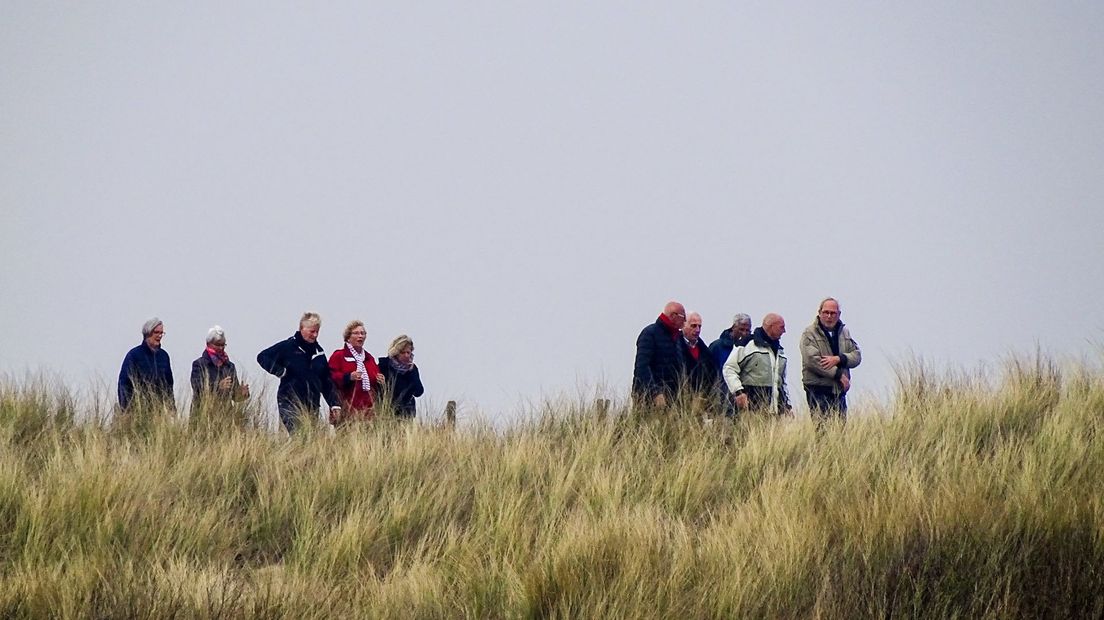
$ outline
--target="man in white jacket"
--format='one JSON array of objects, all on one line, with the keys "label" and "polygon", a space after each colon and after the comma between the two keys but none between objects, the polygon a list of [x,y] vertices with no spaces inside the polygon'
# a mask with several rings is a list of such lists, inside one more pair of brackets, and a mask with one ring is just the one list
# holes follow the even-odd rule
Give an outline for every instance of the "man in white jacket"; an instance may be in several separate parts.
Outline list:
[{"label": "man in white jacket", "polygon": [[738,412],[746,410],[756,410],[775,415],[793,415],[785,379],[786,357],[779,338],[786,332],[784,317],[774,313],[765,315],[761,327],[755,329],[750,339],[745,343],[734,347],[723,368],[723,376]]}]

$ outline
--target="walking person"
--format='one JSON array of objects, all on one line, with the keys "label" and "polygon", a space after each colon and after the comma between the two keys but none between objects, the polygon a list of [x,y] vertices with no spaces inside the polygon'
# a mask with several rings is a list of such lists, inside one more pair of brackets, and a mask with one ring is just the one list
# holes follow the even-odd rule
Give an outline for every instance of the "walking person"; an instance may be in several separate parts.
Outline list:
[{"label": "walking person", "polygon": [[147,405],[152,409],[175,410],[174,383],[169,354],[162,348],[161,344],[165,332],[163,323],[156,316],[143,323],[141,330],[143,340],[140,344],[129,350],[122,363],[118,379],[118,397],[120,409],[124,414],[131,412],[140,405]]},{"label": "walking person", "polygon": [[388,356],[380,359],[378,365],[385,382],[384,392],[391,407],[397,417],[412,420],[416,415],[416,399],[425,393],[418,368],[414,362],[414,342],[409,336],[402,334],[393,340],[388,349]]},{"label": "walking person", "polygon": [[849,329],[841,320],[841,310],[837,300],[830,297],[822,300],[813,323],[804,330],[801,339],[802,369],[802,381],[812,418],[820,430],[828,420],[835,418],[842,422],[846,421],[847,404],[846,397],[851,385],[851,369],[860,365],[862,356],[858,343],[852,337]]},{"label": "walking person", "polygon": [[354,420],[370,420],[374,417],[373,406],[379,392],[385,381],[379,370],[376,360],[364,347],[367,335],[364,323],[355,319],[347,325],[343,334],[344,346],[331,354],[328,364],[332,379],[338,390],[343,405],[342,414],[335,424],[339,424]]},{"label": "walking person", "polygon": [[723,375],[733,399],[738,415],[740,411],[755,411],[777,416],[792,414],[785,376],[787,358],[779,339],[786,331],[784,318],[777,314],[771,313],[765,316],[760,327],[756,328],[751,338],[743,344],[734,347],[723,369]]},{"label": "walking person", "polygon": [[237,424],[244,424],[245,418],[235,414],[235,404],[246,400],[250,396],[249,385],[240,382],[235,365],[229,358],[226,352],[226,333],[220,326],[216,325],[207,332],[205,350],[192,364],[190,381],[193,392],[190,420],[194,425],[203,422],[212,423],[211,415],[230,416]]},{"label": "walking person", "polygon": [[280,421],[290,434],[304,421],[300,418],[305,415],[307,420],[317,415],[321,399],[324,398],[330,407],[330,422],[339,419],[341,414],[341,401],[333,383],[326,357],[322,348],[317,342],[321,321],[318,313],[308,312],[302,315],[299,324],[299,330],[287,339],[283,340],[260,352],[257,356],[257,361],[261,368],[280,379],[277,400]]}]

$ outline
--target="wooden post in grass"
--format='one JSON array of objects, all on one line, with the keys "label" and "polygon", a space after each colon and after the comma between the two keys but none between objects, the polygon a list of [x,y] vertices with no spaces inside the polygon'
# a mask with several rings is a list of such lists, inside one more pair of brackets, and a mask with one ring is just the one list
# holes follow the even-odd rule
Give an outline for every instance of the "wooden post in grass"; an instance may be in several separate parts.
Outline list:
[{"label": "wooden post in grass", "polygon": [[446,426],[449,428],[455,428],[456,420],[456,411],[457,405],[456,401],[451,400],[446,403],[445,416]]},{"label": "wooden post in grass", "polygon": [[595,404],[597,412],[597,416],[599,420],[605,420],[608,414],[611,402],[610,399],[602,399],[600,398],[596,400]]}]

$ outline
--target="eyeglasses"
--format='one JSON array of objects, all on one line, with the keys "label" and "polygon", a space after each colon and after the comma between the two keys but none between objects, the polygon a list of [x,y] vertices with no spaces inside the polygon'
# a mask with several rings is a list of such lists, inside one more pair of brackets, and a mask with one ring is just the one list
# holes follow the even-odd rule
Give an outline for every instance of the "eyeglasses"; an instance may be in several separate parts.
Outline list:
[{"label": "eyeglasses", "polygon": [[687,316],[683,313],[676,312],[672,314],[672,316],[684,318],[683,319],[687,318],[685,317]]},{"label": "eyeglasses", "polygon": [[838,315],[840,313],[837,311],[831,311],[823,310],[822,309],[821,314],[832,316],[834,315]]}]

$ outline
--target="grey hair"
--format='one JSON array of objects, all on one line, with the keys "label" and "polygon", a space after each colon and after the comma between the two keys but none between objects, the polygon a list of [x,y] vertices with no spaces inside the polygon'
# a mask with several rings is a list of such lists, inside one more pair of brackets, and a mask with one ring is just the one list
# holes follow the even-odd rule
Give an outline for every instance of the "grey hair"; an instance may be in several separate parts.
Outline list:
[{"label": "grey hair", "polygon": [[388,356],[394,358],[405,349],[409,347],[413,348],[414,344],[413,340],[407,334],[403,334],[396,337],[390,344],[388,350]]},{"label": "grey hair", "polygon": [[143,324],[142,329],[142,333],[143,337],[149,337],[156,328],[164,323],[160,319],[156,317],[152,317]]},{"label": "grey hair", "polygon": [[215,325],[207,331],[206,342],[208,344],[216,343],[216,342],[225,344],[226,340],[225,331],[219,325]]},{"label": "grey hair", "polygon": [[736,324],[746,323],[750,325],[752,321],[749,315],[744,313],[737,313],[733,318],[732,325],[738,325]]},{"label": "grey hair", "polygon": [[320,316],[317,313],[308,311],[303,314],[299,323],[300,328],[307,326],[320,326],[321,322]]}]

